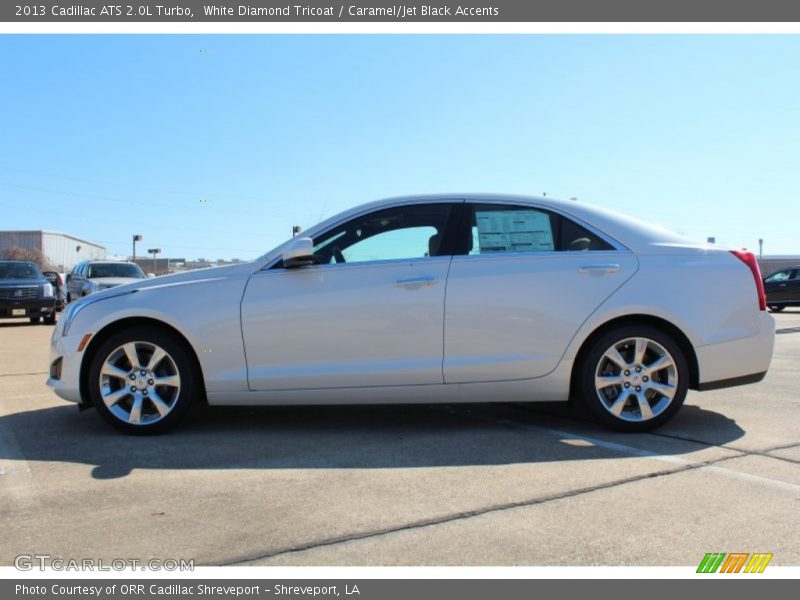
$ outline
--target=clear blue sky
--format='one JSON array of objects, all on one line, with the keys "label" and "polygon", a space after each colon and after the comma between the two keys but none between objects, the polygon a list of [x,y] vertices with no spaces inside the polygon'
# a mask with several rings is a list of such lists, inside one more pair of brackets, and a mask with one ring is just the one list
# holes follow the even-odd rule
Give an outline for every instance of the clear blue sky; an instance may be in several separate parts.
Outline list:
[{"label": "clear blue sky", "polygon": [[159,245],[169,257],[254,258],[288,237],[293,224],[308,225],[355,204],[391,195],[428,192],[494,191],[575,197],[630,213],[699,239],[715,234],[719,244],[756,249],[759,236],[765,239],[765,254],[800,253],[800,36],[223,36],[88,36],[0,36],[0,229],[46,229],[62,231],[104,243],[112,254],[129,254],[132,233],[144,234],[140,249]]}]

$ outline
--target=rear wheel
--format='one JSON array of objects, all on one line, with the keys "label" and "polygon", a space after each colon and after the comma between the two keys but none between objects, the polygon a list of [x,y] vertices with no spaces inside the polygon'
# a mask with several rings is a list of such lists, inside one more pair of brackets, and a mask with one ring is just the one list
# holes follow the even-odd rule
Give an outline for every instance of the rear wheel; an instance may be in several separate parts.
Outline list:
[{"label": "rear wheel", "polygon": [[784,310],[786,306],[774,305],[770,305],[769,308],[770,312],[780,312]]},{"label": "rear wheel", "polygon": [[185,417],[193,401],[197,399],[202,389],[189,349],[174,335],[154,327],[134,327],[113,335],[101,345],[94,357],[89,370],[89,391],[92,402],[103,418],[118,429],[126,433],[140,435],[161,433],[173,427]]},{"label": "rear wheel", "polygon": [[54,311],[51,313],[43,317],[44,324],[48,325],[52,325],[56,323],[56,313],[54,308]]},{"label": "rear wheel", "polygon": [[614,328],[593,341],[579,366],[575,383],[579,398],[589,413],[602,423],[619,431],[642,432],[654,429],[664,424],[677,412],[684,401],[688,390],[689,370],[686,358],[680,347],[671,336],[652,326],[629,325]]}]

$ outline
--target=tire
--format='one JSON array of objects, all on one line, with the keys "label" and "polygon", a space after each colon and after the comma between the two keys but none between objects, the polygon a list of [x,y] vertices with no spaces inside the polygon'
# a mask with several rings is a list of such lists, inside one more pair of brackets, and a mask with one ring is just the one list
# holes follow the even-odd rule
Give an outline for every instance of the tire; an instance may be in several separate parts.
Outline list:
[{"label": "tire", "polygon": [[53,312],[46,316],[44,316],[43,320],[45,325],[54,325],[56,322],[56,314],[55,309]]},{"label": "tire", "polygon": [[[671,419],[683,404],[688,390],[689,378],[688,362],[680,346],[672,337],[656,327],[645,325],[622,325],[609,330],[593,340],[577,366],[574,382],[577,398],[590,415],[612,429],[625,432],[645,432],[658,428]],[[655,364],[657,369],[649,371]]]},{"label": "tire", "polygon": [[40,317],[38,316],[34,317],[29,317],[30,323],[33,324],[38,324],[40,321]]},{"label": "tire", "polygon": [[66,303],[68,304],[72,302],[72,299],[71,294],[68,293],[66,297]]},{"label": "tire", "polygon": [[775,313],[783,311],[785,308],[785,306],[773,305],[771,305],[768,307],[770,311]]},{"label": "tire", "polygon": [[[99,347],[92,360],[88,376],[88,388],[90,400],[104,419],[122,432],[135,435],[146,435],[163,433],[177,425],[187,414],[193,402],[201,396],[203,388],[190,349],[172,333],[153,326],[140,326],[126,329],[114,334]],[[165,354],[149,365],[154,354],[159,351]],[[138,362],[137,369],[131,369],[132,358]]]}]

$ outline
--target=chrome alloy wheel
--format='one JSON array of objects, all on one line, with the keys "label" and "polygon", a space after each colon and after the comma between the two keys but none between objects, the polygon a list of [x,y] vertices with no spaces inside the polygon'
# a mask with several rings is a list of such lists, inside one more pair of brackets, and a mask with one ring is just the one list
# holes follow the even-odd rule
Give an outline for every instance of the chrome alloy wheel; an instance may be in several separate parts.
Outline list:
[{"label": "chrome alloy wheel", "polygon": [[632,422],[643,422],[651,420],[665,411],[673,401],[678,388],[678,372],[674,358],[663,346],[650,339],[642,337],[624,339],[615,343],[604,352],[600,359],[595,372],[595,391],[603,407],[617,418]]},{"label": "chrome alloy wheel", "polygon": [[180,376],[174,360],[164,349],[150,342],[135,341],[123,344],[109,354],[102,366],[99,379],[100,395],[107,408],[118,420],[135,425],[146,425],[159,421],[169,414],[177,403],[181,386]]}]

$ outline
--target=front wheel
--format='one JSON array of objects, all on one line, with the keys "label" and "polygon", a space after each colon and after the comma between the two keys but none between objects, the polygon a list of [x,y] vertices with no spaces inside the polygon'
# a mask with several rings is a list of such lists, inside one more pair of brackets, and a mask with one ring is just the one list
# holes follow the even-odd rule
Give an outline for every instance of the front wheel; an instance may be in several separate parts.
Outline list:
[{"label": "front wheel", "polygon": [[128,434],[143,435],[161,433],[173,427],[185,417],[193,401],[197,399],[202,389],[189,349],[174,335],[155,327],[134,327],[114,334],[100,346],[92,361],[89,371],[89,391],[91,401],[105,420],[118,429]]},{"label": "front wheel", "polygon": [[606,425],[616,430],[630,432],[646,432],[661,426],[674,416],[684,402],[688,389],[689,372],[687,360],[682,350],[672,337],[655,327],[643,325],[618,326],[594,340],[578,366],[575,382],[578,397],[590,414]]},{"label": "front wheel", "polygon": [[56,312],[54,308],[53,312],[43,317],[44,324],[49,325],[54,325],[56,322]]},{"label": "front wheel", "polygon": [[29,317],[30,323],[33,324],[38,324],[40,321],[40,317],[38,316],[34,317]]}]

